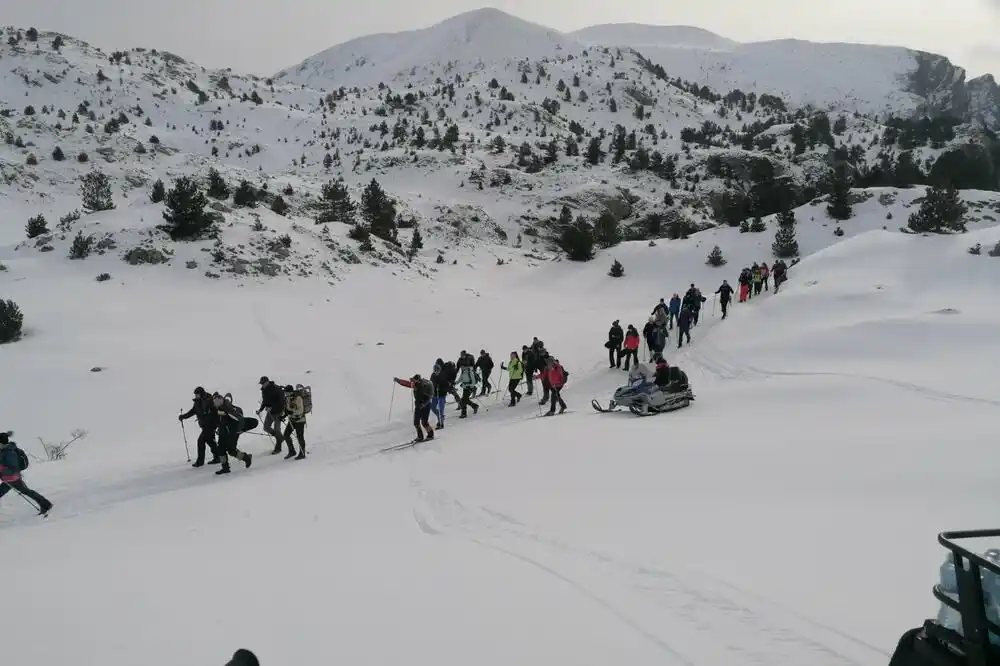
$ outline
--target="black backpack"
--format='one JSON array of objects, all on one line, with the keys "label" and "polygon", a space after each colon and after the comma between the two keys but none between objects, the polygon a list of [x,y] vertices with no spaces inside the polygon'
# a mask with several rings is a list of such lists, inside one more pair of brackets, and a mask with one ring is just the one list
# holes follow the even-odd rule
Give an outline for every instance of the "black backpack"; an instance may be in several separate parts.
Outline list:
[{"label": "black backpack", "polygon": [[11,445],[13,446],[18,459],[19,471],[24,471],[29,467],[30,463],[30,459],[27,455],[17,444],[12,442]]}]

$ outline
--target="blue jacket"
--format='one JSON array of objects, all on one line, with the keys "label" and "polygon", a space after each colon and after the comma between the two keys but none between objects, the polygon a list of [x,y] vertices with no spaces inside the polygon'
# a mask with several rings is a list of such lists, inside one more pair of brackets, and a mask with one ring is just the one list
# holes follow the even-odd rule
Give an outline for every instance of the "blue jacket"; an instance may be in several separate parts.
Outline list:
[{"label": "blue jacket", "polygon": [[681,307],[681,299],[678,297],[673,297],[669,303],[669,312],[674,315],[678,315],[680,311]]}]

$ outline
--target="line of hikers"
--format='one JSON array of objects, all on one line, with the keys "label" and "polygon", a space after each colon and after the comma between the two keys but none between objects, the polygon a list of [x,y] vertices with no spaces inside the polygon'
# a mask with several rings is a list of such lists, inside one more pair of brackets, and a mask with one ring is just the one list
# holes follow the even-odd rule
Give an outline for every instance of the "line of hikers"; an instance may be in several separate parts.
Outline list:
[{"label": "line of hikers", "polygon": [[[605,345],[609,358],[609,368],[621,369],[624,359],[624,370],[628,371],[632,362],[639,365],[638,352],[643,338],[650,353],[650,363],[662,354],[669,340],[669,331],[677,327],[677,349],[682,348],[684,341],[691,344],[691,328],[698,325],[702,306],[707,299],[693,282],[682,299],[676,292],[667,303],[662,297],[654,308],[640,335],[635,326],[629,325],[623,330],[618,319],[613,322]],[[781,284],[787,280],[788,265],[779,258],[769,270],[767,263],[757,264],[743,269],[739,276],[741,304],[751,298],[751,290],[758,295],[768,287],[769,279],[774,276],[774,294],[778,293]],[[723,320],[727,318],[730,305],[735,292],[726,279],[714,293],[718,296]]]},{"label": "line of hikers", "polygon": [[[413,425],[417,433],[415,441],[432,440],[436,431],[445,428],[445,404],[448,395],[452,395],[462,418],[467,418],[469,407],[477,414],[480,406],[471,398],[485,396],[495,391],[489,379],[496,365],[488,352],[481,350],[478,359],[463,350],[455,362],[436,359],[429,379],[417,373],[408,379],[394,377],[394,383],[412,389],[414,406]],[[551,404],[546,416],[554,415],[558,404],[560,414],[568,409],[561,394],[569,374],[546,349],[543,342],[535,337],[530,345],[523,345],[520,353],[512,351],[507,363],[500,364],[501,374],[506,371],[509,381],[503,393],[511,395],[508,407],[516,406],[525,395],[533,396],[535,379],[541,381],[543,393],[538,405]],[[522,380],[526,382],[526,392],[522,394],[517,390]],[[429,423],[432,412],[436,418],[435,428]]]},{"label": "line of hikers", "polygon": [[[177,417],[182,422],[195,416],[201,430],[197,442],[197,457],[192,467],[198,468],[205,465],[206,448],[213,455],[207,464],[222,466],[215,474],[226,474],[230,472],[229,457],[233,457],[243,462],[248,469],[252,463],[252,454],[238,450],[238,436],[258,426],[258,420],[245,417],[242,409],[234,404],[231,394],[208,393],[201,385],[194,390],[194,397],[191,409]],[[282,387],[265,375],[258,380],[261,388],[261,403],[256,413],[259,417],[265,411],[263,431],[275,439],[275,446],[271,455],[278,455],[283,451],[283,442],[288,444],[288,453],[284,459],[303,460],[306,456],[305,431],[307,414],[312,410],[311,387],[286,385]],[[300,447],[297,453],[292,441],[293,432]],[[282,426],[287,416],[288,422],[282,432]]]}]

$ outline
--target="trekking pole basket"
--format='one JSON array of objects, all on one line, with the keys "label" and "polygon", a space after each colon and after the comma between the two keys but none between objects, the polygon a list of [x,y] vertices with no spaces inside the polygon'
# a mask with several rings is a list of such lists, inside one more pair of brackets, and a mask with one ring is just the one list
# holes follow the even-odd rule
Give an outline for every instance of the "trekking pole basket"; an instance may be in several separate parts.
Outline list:
[{"label": "trekking pole basket", "polygon": [[988,618],[983,583],[983,576],[1000,578],[1000,565],[958,544],[959,540],[994,538],[1000,537],[1000,529],[944,532],[938,535],[938,542],[950,551],[958,592],[957,599],[945,591],[941,583],[934,585],[933,592],[936,600],[961,614],[962,634],[934,624],[934,638],[948,646],[958,659],[957,663],[973,666],[1000,666],[1000,648],[991,641],[991,633],[996,641],[1000,641],[1000,626]]}]

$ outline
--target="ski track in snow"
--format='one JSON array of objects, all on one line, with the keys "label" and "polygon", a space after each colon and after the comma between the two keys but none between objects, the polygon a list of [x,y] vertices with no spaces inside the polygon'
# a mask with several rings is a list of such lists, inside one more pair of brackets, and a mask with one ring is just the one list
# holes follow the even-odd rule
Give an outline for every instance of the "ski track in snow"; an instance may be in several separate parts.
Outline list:
[{"label": "ski track in snow", "polygon": [[855,373],[846,373],[826,371],[787,371],[762,369],[737,361],[709,342],[697,348],[692,347],[686,358],[712,376],[723,381],[756,381],[779,377],[822,377],[854,379],[879,383],[895,387],[937,401],[966,403],[1000,407],[1000,400],[960,394],[939,390],[918,384],[888,378]]},{"label": "ski track in snow", "polygon": [[[542,534],[519,521],[490,508],[467,505],[442,490],[429,488],[413,479],[417,500],[413,517],[421,530],[432,537],[455,536],[523,562],[570,586],[664,652],[673,662],[687,666],[721,663],[728,659],[765,666],[796,662],[805,654],[812,655],[811,666],[859,666],[870,663],[877,654],[881,663],[888,654],[866,642],[723,581],[692,574],[682,576],[661,567],[634,564]],[[622,609],[639,605],[651,607],[641,620]],[[684,651],[674,647],[675,643],[687,646]],[[700,646],[696,654],[690,647],[694,645]],[[589,582],[583,580],[582,567]]]}]

